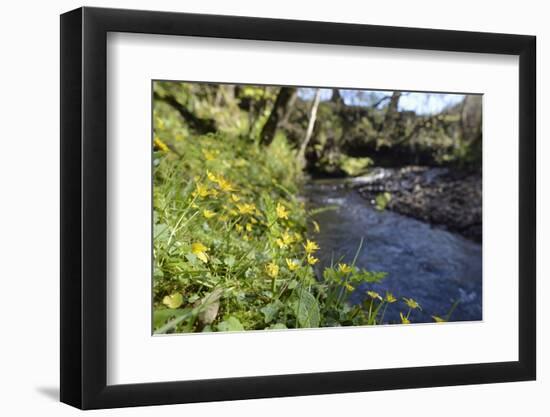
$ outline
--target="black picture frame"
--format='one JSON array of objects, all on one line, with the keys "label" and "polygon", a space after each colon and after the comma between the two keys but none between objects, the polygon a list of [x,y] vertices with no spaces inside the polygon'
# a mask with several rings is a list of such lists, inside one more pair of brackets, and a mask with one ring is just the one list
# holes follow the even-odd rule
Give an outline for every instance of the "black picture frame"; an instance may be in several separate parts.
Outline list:
[{"label": "black picture frame", "polygon": [[[63,14],[61,18],[61,356],[61,401],[82,409],[88,409],[336,393],[534,380],[536,376],[536,220],[536,38],[532,36],[289,20],[96,8],[85,7]],[[107,272],[107,180],[106,41],[108,32],[120,32],[328,44],[514,55],[519,56],[519,304],[519,361],[506,362],[265,376],[107,386]]]}]

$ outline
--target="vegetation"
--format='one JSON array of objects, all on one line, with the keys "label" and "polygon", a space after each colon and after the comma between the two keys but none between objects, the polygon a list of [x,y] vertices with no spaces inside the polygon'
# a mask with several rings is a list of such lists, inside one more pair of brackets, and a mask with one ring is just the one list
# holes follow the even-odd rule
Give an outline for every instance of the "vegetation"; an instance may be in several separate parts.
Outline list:
[{"label": "vegetation", "polygon": [[[320,100],[320,90],[315,91],[311,100],[301,97],[295,88],[214,85],[168,82],[154,82],[154,228],[154,261],[153,304],[155,333],[230,331],[382,324],[388,309],[400,311],[400,323],[410,323],[421,304],[411,298],[399,298],[392,293],[379,294],[368,287],[384,279],[386,273],[365,270],[356,266],[356,260],[335,259],[327,266],[320,269],[315,235],[322,226],[315,222],[299,196],[305,172],[354,176],[363,173],[374,162],[368,153],[345,152],[351,148],[349,138],[361,131],[379,146],[396,143],[393,137],[398,130],[412,140],[429,123],[447,123],[445,116],[425,117],[406,124],[396,110],[399,97],[394,94],[368,107],[346,106],[337,89],[330,100]],[[365,301],[359,304],[350,302],[350,295],[360,286],[367,287]],[[388,192],[376,196],[376,208],[383,211],[393,197]],[[462,146],[463,161],[471,157],[470,147]],[[384,111],[378,108],[384,100],[389,103]],[[437,323],[449,319],[432,316]],[[361,251],[362,241],[357,243],[357,253]],[[439,160],[456,160],[451,156]],[[359,123],[346,123],[346,118]],[[443,129],[444,135],[452,131]]]}]

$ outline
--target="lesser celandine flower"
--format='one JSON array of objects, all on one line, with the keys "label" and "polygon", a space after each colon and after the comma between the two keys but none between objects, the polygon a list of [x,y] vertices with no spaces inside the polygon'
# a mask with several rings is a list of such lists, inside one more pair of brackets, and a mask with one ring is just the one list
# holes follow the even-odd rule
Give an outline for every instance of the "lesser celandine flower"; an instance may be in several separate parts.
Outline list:
[{"label": "lesser celandine flower", "polygon": [[279,268],[278,265],[272,262],[269,262],[265,267],[267,273],[271,278],[275,278],[277,277],[279,272]]},{"label": "lesser celandine flower", "polygon": [[206,246],[199,242],[197,242],[192,244],[191,249],[192,253],[196,255],[202,262],[207,263],[208,261],[208,257],[206,253],[209,249]]},{"label": "lesser celandine flower", "polygon": [[207,197],[210,193],[208,187],[198,182],[196,184],[196,190],[193,195],[197,195],[202,198]]},{"label": "lesser celandine flower", "polygon": [[396,302],[397,300],[392,293],[388,292],[386,292],[385,299],[386,302],[391,304],[392,303]]},{"label": "lesser celandine flower", "polygon": [[287,258],[285,259],[288,269],[291,271],[293,271],[297,270],[300,266],[299,261]]},{"label": "lesser celandine flower", "polygon": [[349,283],[345,283],[345,288],[350,292],[354,291],[355,288],[351,285]]},{"label": "lesser celandine flower", "polygon": [[382,298],[377,292],[373,291],[367,291],[367,294],[373,299],[380,299],[378,300],[382,301]]},{"label": "lesser celandine flower", "polygon": [[309,265],[314,265],[320,260],[316,258],[308,253],[307,256],[307,261]]},{"label": "lesser celandine flower", "polygon": [[239,214],[243,214],[244,215],[249,214],[253,214],[255,210],[256,206],[252,203],[241,203],[243,204],[238,204],[236,205],[239,212]]},{"label": "lesser celandine flower", "polygon": [[230,198],[231,198],[232,201],[236,203],[236,202],[240,201],[240,197],[239,196],[235,194],[231,194]]},{"label": "lesser celandine flower", "polygon": [[208,179],[213,182],[217,182],[217,178],[216,175],[211,172],[207,170],[206,172],[207,174]]},{"label": "lesser celandine flower", "polygon": [[339,262],[338,267],[339,272],[346,274],[352,271],[352,268],[348,265],[345,263],[340,263]]},{"label": "lesser celandine flower", "polygon": [[169,148],[160,138],[156,137],[154,139],[154,145],[160,150],[164,152],[168,152],[169,150]]},{"label": "lesser celandine flower", "polygon": [[221,190],[225,192],[235,191],[235,190],[231,183],[220,176],[218,176],[217,181],[217,183]]},{"label": "lesser celandine flower", "polygon": [[403,299],[409,308],[413,309],[417,309],[415,308],[421,309],[420,304],[419,306],[418,302],[411,298],[403,298]]},{"label": "lesser celandine flower", "polygon": [[276,211],[278,218],[287,219],[288,219],[288,216],[289,212],[285,207],[285,206],[280,203],[278,203],[276,209]]},{"label": "lesser celandine flower", "polygon": [[216,214],[215,212],[208,209],[204,209],[203,212],[203,216],[207,219],[214,217]]},{"label": "lesser celandine flower", "polygon": [[410,322],[408,318],[401,313],[403,312],[400,312],[400,316],[402,324],[410,324]]},{"label": "lesser celandine flower", "polygon": [[308,238],[306,241],[306,244],[304,245],[305,251],[309,254],[313,253],[318,250],[319,250],[319,247],[316,242],[312,241],[311,242]]},{"label": "lesser celandine flower", "polygon": [[294,239],[288,232],[289,231],[286,231],[281,234],[281,236],[282,240],[285,245],[289,245],[293,243]]}]

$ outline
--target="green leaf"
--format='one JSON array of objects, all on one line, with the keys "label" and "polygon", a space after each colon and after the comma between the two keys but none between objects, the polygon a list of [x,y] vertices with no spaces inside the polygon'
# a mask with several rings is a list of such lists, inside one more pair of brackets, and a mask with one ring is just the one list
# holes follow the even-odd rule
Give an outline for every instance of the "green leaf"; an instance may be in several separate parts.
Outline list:
[{"label": "green leaf", "polygon": [[175,294],[168,295],[163,298],[163,304],[165,304],[168,308],[172,309],[176,309],[180,307],[183,303],[183,297],[181,293],[173,293]]},{"label": "green leaf", "polygon": [[319,326],[320,318],[320,312],[318,303],[315,297],[308,291],[306,289],[300,288],[293,293],[292,309],[296,317],[300,327],[314,328]]},{"label": "green leaf", "polygon": [[155,334],[163,334],[171,330],[177,326],[181,322],[189,318],[193,315],[193,310],[189,309],[183,309],[181,310],[170,310],[174,312],[178,312],[174,319],[173,319],[163,326],[155,330]]},{"label": "green leaf", "polygon": [[238,319],[232,316],[230,316],[225,320],[218,324],[218,331],[243,331],[244,329],[243,325],[242,325]]},{"label": "green leaf", "polygon": [[282,307],[283,305],[281,301],[277,300],[259,309],[264,315],[264,320],[266,324],[271,322],[275,318]]},{"label": "green leaf", "polygon": [[162,309],[158,310],[154,310],[153,315],[153,326],[155,330],[160,327],[166,323],[166,321],[172,318],[177,317],[186,312],[186,310],[182,309]]},{"label": "green leaf", "polygon": [[154,226],[153,235],[155,240],[161,238],[167,238],[169,234],[167,233],[169,229],[167,225],[162,223],[160,224],[155,224]]},{"label": "green leaf", "polygon": [[235,263],[236,261],[235,257],[231,255],[225,257],[224,262],[227,266],[231,268]]}]

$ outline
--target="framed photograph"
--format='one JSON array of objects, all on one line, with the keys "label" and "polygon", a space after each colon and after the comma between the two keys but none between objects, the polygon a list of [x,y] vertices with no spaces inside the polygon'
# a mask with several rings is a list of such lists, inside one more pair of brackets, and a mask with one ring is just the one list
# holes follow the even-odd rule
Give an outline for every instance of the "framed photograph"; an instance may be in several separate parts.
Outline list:
[{"label": "framed photograph", "polygon": [[84,7],[61,15],[61,402],[88,409],[534,380],[536,373],[535,37],[516,35]]}]

